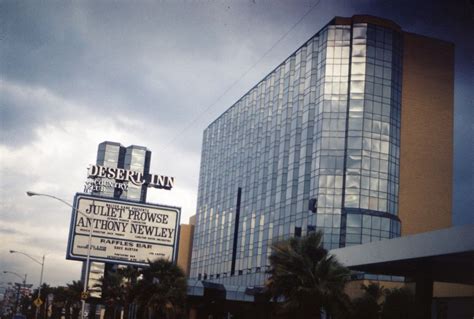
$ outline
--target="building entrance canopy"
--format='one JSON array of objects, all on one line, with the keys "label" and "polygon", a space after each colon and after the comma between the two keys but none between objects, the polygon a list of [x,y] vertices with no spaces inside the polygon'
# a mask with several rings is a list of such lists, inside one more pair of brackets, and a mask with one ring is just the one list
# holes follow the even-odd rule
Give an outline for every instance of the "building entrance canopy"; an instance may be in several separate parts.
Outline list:
[{"label": "building entrance canopy", "polygon": [[363,271],[374,274],[392,275],[410,277],[414,278],[422,274],[430,276],[433,281],[469,284],[474,284],[474,225],[466,225],[397,238],[331,250],[330,254],[336,256],[339,261],[351,270]]}]

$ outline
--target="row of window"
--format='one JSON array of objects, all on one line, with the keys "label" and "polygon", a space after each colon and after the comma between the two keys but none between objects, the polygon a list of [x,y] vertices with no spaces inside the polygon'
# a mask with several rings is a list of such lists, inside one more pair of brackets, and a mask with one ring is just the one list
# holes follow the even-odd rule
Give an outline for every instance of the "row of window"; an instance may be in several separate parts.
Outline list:
[{"label": "row of window", "polygon": [[[341,205],[356,200],[362,207],[385,211],[388,202],[396,202],[396,192],[386,182],[392,177],[395,182],[399,173],[391,168],[397,158],[399,109],[392,107],[400,102],[393,65],[397,49],[392,50],[392,32],[354,29],[352,55],[350,46],[350,26],[329,26],[300,49],[206,129],[204,136],[198,204],[198,223],[195,234],[195,249],[192,262],[192,277],[203,276],[212,279],[230,278],[230,242],[233,238],[234,213],[228,213],[229,218],[219,218],[225,211],[230,212],[235,207],[237,186],[242,187],[242,195],[235,277],[250,277],[267,264],[268,246],[271,241],[295,235],[295,228],[300,228],[303,236],[309,226],[325,230],[324,241],[327,248],[339,247],[341,238],[351,244],[357,234],[341,231]],[[369,228],[370,234],[360,234],[375,239],[393,235],[392,230],[379,229]],[[307,204],[310,197],[318,199],[318,216],[309,213]],[[360,156],[347,159],[346,148],[357,150]],[[360,186],[360,194],[343,194],[356,184]],[[346,92],[349,88],[348,79],[350,62],[354,77],[350,83],[351,95]],[[355,180],[348,172],[359,174],[360,181]],[[375,42],[366,38],[370,35],[375,37]],[[210,243],[216,243],[215,248],[209,249]],[[348,174],[344,182],[343,173]]]}]

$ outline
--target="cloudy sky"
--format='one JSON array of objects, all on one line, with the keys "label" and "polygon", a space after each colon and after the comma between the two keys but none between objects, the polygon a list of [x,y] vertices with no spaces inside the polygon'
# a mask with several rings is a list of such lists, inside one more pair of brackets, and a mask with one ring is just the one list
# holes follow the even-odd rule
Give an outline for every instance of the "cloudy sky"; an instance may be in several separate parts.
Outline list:
[{"label": "cloudy sky", "polygon": [[[88,165],[95,162],[97,145],[104,140],[147,146],[152,152],[151,172],[176,177],[176,187],[171,191],[150,190],[148,201],[182,207],[182,222],[195,213],[202,132],[207,125],[336,15],[345,16],[364,13],[378,15],[394,20],[406,30],[454,42],[456,46],[455,147],[453,222],[459,224],[474,223],[473,210],[473,79],[473,17],[469,1],[425,1],[315,0],[161,1],[150,1],[0,1],[0,269],[28,274],[29,282],[38,284],[40,268],[21,255],[9,255],[8,250],[13,249],[36,255],[46,254],[45,281],[55,286],[79,279],[80,263],[65,260],[70,211],[65,205],[44,197],[26,197],[25,190],[31,190],[51,194],[71,202],[75,193],[82,191]],[[16,277],[2,274],[0,282],[13,281]]]}]

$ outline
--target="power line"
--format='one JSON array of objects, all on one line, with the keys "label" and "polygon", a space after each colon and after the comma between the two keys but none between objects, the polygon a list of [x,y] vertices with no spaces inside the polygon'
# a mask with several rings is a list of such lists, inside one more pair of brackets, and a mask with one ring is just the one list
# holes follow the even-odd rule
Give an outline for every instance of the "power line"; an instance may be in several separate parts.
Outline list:
[{"label": "power line", "polygon": [[277,46],[282,40],[288,36],[288,34],[296,28],[312,11],[316,6],[318,6],[321,0],[318,0],[310,7],[298,21],[277,40],[257,61],[253,64],[240,76],[227,87],[222,94],[219,95],[214,102],[209,105],[204,109],[193,119],[180,131],[165,145],[164,150],[175,141],[186,131],[204,115],[208,111],[212,108],[232,89],[251,71]]}]

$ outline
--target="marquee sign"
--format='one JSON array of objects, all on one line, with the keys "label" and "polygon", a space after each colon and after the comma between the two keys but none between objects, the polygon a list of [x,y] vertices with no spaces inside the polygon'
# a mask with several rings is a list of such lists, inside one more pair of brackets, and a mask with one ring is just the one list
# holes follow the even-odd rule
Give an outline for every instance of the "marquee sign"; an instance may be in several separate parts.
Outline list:
[{"label": "marquee sign", "polygon": [[90,165],[88,169],[88,180],[86,181],[84,191],[86,192],[97,191],[101,191],[105,188],[117,188],[126,191],[128,188],[129,183],[138,186],[146,185],[147,187],[151,187],[169,190],[173,189],[175,181],[173,177],[154,174],[148,174],[146,175],[140,172],[125,169],[121,168],[109,167],[98,165]]},{"label": "marquee sign", "polygon": [[147,265],[147,260],[162,258],[175,261],[178,235],[178,228],[180,217],[180,208],[161,205],[140,203],[128,201],[111,199],[76,193],[72,215],[67,255],[67,259],[86,260],[89,249],[89,232],[91,232],[90,260],[113,263],[137,265]]}]

